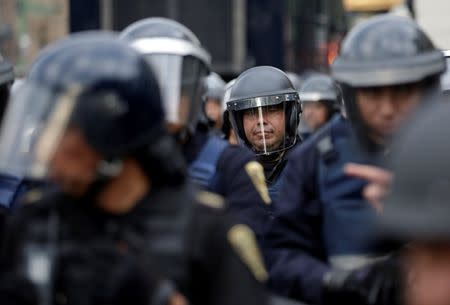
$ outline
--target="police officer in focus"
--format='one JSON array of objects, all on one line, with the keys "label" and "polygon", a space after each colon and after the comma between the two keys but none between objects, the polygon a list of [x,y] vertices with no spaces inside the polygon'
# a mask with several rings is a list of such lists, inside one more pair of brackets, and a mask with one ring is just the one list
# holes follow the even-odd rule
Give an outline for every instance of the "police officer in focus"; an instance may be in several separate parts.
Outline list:
[{"label": "police officer in focus", "polygon": [[391,138],[412,112],[432,104],[427,102],[429,96],[438,91],[439,76],[445,69],[445,63],[442,53],[434,47],[432,43],[415,22],[406,18],[391,16],[377,16],[357,26],[344,39],[340,53],[332,66],[332,75],[341,85],[349,121],[337,115],[317,133],[291,152],[285,178],[275,210],[275,217],[265,238],[265,248],[270,277],[270,286],[279,293],[313,304],[391,304],[398,292],[397,285],[401,280],[398,264],[394,257],[381,259],[389,249],[382,249],[369,242],[377,237],[376,222],[379,211],[363,199],[363,189],[368,184],[365,180],[348,176],[344,167],[349,163],[377,166],[382,166],[389,151]]},{"label": "police officer in focus", "polygon": [[[0,142],[0,168],[38,178],[49,178],[61,190],[43,197],[30,199],[30,204],[23,205],[11,218],[1,254],[1,271],[0,300],[5,304],[266,304],[266,297],[261,284],[267,277],[252,231],[246,226],[230,219],[222,210],[223,200],[216,195],[198,192],[186,182],[184,160],[175,140],[166,131],[164,114],[157,80],[146,62],[138,53],[111,34],[89,33],[75,35],[45,50],[33,66],[26,82],[7,110]],[[30,155],[24,156],[17,148],[26,143],[31,143]],[[30,126],[38,127],[30,133]]]},{"label": "police officer in focus", "polygon": [[254,155],[247,149],[236,145],[230,145],[227,141],[208,132],[196,129],[201,111],[201,84],[209,72],[210,56],[203,48],[195,34],[183,25],[173,20],[162,18],[148,18],[129,25],[121,34],[121,38],[142,54],[153,69],[160,84],[164,107],[166,111],[166,123],[170,132],[182,146],[184,156],[189,166],[188,171],[189,178],[202,188],[223,196],[227,202],[227,208],[235,213],[242,221],[250,226],[260,239],[266,219],[265,208],[271,201],[264,178],[263,168],[255,159]]},{"label": "police officer in focus", "polygon": [[263,166],[272,201],[276,201],[283,178],[283,172],[286,166],[286,153],[300,142],[297,133],[298,121],[301,110],[298,93],[284,72],[276,68],[268,66],[260,66],[245,71],[237,78],[231,89],[230,96],[227,102],[227,107],[234,130],[240,143],[251,149],[257,156]]},{"label": "police officer in focus", "polygon": [[342,93],[340,89],[333,79],[329,76],[324,74],[314,74],[306,79],[300,90],[300,98],[302,106],[301,126],[300,131],[303,140],[305,139],[324,125],[335,115],[341,113],[341,107],[343,103],[342,98]]}]

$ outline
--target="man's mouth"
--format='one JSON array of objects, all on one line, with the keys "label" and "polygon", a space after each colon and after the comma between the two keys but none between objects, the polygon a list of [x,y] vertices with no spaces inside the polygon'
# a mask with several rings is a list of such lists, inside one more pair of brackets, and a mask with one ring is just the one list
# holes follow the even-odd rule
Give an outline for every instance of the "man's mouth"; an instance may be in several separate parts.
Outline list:
[{"label": "man's mouth", "polygon": [[264,134],[261,132],[259,132],[255,133],[255,135],[256,139],[261,140],[270,140],[273,136],[273,132],[269,131],[265,131]]}]

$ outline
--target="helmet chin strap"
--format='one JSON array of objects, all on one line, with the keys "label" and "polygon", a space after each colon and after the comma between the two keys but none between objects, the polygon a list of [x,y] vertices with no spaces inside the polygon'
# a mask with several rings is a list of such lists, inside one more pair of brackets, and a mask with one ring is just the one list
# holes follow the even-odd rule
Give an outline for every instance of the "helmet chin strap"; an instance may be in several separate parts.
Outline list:
[{"label": "helmet chin strap", "polygon": [[91,201],[95,200],[98,196],[104,189],[109,182],[116,177],[122,172],[123,166],[123,161],[119,159],[106,160],[104,159],[99,162],[97,166],[97,171],[96,178],[88,188],[86,192],[82,197],[83,199]]}]

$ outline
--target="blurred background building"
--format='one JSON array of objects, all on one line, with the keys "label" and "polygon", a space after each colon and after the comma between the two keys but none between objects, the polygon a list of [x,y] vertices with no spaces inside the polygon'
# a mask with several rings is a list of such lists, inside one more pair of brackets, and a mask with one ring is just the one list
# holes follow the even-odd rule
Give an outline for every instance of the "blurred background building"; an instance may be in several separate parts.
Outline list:
[{"label": "blurred background building", "polygon": [[303,73],[313,70],[326,71],[339,50],[340,41],[351,26],[372,15],[387,12],[414,17],[421,23],[434,39],[437,45],[442,48],[450,48],[450,24],[445,15],[450,9],[450,0],[195,0],[0,0],[0,50],[6,57],[15,62],[20,71],[25,71],[28,64],[33,60],[40,49],[49,43],[64,36],[69,32],[97,29],[121,30],[133,21],[150,16],[162,16],[175,19],[185,24],[194,31],[213,56],[213,69],[229,80],[246,68],[256,65],[271,65],[294,72]]}]

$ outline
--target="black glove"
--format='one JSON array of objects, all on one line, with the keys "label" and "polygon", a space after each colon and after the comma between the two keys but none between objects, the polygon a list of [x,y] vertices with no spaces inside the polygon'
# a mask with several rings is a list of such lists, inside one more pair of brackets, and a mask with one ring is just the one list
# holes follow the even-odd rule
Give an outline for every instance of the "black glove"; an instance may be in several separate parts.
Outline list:
[{"label": "black glove", "polygon": [[402,274],[402,269],[398,258],[388,258],[376,262],[370,265],[351,271],[333,270],[325,275],[323,285],[323,304],[369,305],[398,305],[403,304],[401,298],[403,289],[402,286],[403,279]]}]

